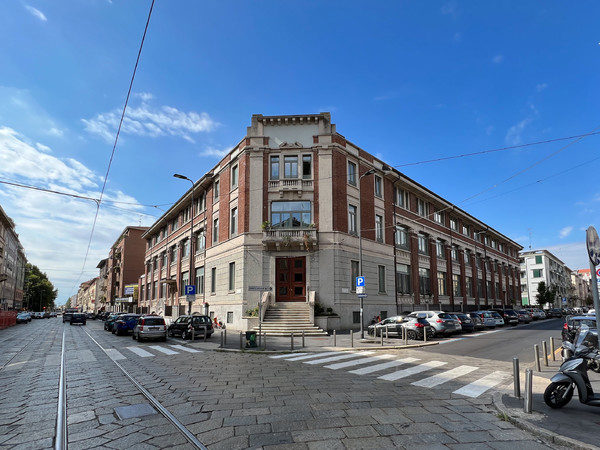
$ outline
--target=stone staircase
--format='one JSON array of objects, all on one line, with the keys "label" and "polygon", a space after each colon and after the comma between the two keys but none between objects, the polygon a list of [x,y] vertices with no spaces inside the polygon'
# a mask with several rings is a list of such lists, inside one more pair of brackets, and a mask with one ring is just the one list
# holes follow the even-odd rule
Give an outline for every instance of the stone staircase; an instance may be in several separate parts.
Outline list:
[{"label": "stone staircase", "polygon": [[[327,332],[315,326],[310,320],[310,304],[303,302],[288,302],[284,303],[271,304],[265,312],[264,318],[261,327],[261,331],[269,336],[289,336],[293,332],[295,336],[301,336],[303,331],[306,336],[328,336]],[[260,327],[256,326],[253,330],[258,332]]]}]

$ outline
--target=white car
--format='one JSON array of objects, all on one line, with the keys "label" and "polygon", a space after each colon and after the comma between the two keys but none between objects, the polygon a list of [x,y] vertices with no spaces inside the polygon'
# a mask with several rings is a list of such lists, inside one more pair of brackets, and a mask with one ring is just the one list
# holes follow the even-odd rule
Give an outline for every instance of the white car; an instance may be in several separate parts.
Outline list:
[{"label": "white car", "polygon": [[497,326],[503,327],[505,324],[503,317],[497,312],[495,311],[489,311],[496,323],[496,327]]}]

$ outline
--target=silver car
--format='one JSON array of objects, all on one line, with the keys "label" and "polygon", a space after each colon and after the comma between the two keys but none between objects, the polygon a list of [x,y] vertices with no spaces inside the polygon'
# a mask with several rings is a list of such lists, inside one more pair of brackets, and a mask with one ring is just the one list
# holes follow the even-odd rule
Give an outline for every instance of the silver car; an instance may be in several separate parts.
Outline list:
[{"label": "silver car", "polygon": [[167,329],[165,321],[163,317],[154,315],[145,315],[139,317],[134,327],[132,336],[133,340],[137,339],[140,341],[147,339],[159,339],[166,342],[167,338]]},{"label": "silver car", "polygon": [[387,330],[388,337],[393,335],[400,337],[402,333],[401,326],[402,321],[406,316],[401,315],[399,316],[394,316],[386,318],[381,321],[374,324],[368,326],[367,331],[369,335],[374,336],[381,336],[382,332],[385,336]]},{"label": "silver car", "polygon": [[445,336],[461,332],[462,330],[459,320],[453,318],[447,313],[443,311],[420,311],[411,313],[408,317],[418,318],[422,314],[426,314],[427,321],[434,329],[436,335],[445,335]]}]

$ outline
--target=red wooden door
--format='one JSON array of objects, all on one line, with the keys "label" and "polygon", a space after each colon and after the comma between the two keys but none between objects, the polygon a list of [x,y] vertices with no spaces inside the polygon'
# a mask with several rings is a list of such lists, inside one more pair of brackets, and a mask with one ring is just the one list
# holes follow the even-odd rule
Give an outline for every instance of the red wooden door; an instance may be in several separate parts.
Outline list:
[{"label": "red wooden door", "polygon": [[293,258],[276,258],[276,302],[299,302],[306,301],[306,274],[305,257],[297,257]]}]

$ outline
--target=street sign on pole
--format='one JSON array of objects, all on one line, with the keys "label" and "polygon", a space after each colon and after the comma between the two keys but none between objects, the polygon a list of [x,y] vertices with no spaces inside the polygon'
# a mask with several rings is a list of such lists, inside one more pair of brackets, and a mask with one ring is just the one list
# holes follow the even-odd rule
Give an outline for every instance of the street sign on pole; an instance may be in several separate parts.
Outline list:
[{"label": "street sign on pole", "polygon": [[587,248],[590,261],[594,266],[600,265],[600,240],[597,232],[593,226],[590,226],[586,231],[586,236]]},{"label": "street sign on pole", "polygon": [[358,298],[367,298],[367,294],[365,293],[359,293],[358,296]]},{"label": "street sign on pole", "polygon": [[194,294],[190,295],[186,295],[186,298],[189,303],[193,303],[195,301],[196,295]]},{"label": "street sign on pole", "polygon": [[249,286],[248,289],[250,291],[271,291],[272,289],[272,287],[254,286]]},{"label": "street sign on pole", "polygon": [[194,285],[185,285],[184,288],[184,292],[186,296],[196,295],[196,286]]},{"label": "street sign on pole", "polygon": [[365,287],[365,277],[363,276],[358,276],[360,277],[356,277],[356,287]]}]

